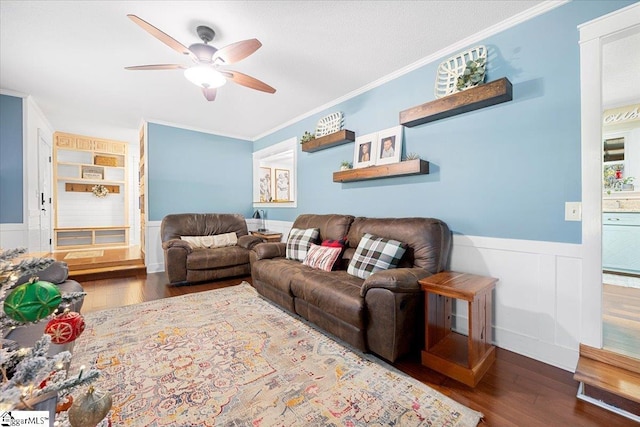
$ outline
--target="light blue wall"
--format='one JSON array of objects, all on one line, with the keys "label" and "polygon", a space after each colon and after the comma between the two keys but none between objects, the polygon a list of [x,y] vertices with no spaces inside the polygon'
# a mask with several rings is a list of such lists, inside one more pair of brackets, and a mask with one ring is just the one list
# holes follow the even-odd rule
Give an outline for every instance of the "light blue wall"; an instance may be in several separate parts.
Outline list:
[{"label": "light blue wall", "polygon": [[23,223],[23,102],[22,98],[0,95],[0,223]]},{"label": "light blue wall", "polygon": [[191,212],[198,213],[212,212],[219,213],[239,213],[249,217],[252,213],[252,143],[245,140],[230,138],[150,123],[148,127],[148,187],[149,220],[160,221],[166,214]]},{"label": "light blue wall", "polygon": [[[300,152],[298,159],[298,209],[267,208],[267,218],[292,221],[300,213],[341,213],[377,217],[400,217],[415,216],[436,217],[446,221],[455,233],[491,237],[574,243],[581,243],[581,222],[564,222],[564,202],[581,200],[580,102],[578,25],[634,2],[630,1],[574,1],[482,41],[488,48],[489,54],[487,82],[506,76],[513,84],[513,101],[412,128],[404,128],[404,153],[414,152],[431,163],[430,175],[384,179],[343,184],[332,182],[332,174],[343,160],[353,160],[353,144],[347,144],[313,153]],[[318,119],[332,111],[344,111],[345,127],[361,135],[398,125],[400,111],[434,99],[433,90],[436,69],[443,58],[383,85],[265,137],[255,143],[255,151],[314,129]]]}]

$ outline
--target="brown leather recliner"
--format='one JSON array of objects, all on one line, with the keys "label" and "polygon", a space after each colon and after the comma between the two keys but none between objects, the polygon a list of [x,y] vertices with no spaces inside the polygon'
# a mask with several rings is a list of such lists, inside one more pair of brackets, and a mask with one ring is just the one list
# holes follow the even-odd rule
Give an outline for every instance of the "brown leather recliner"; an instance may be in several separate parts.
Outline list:
[{"label": "brown leather recliner", "polygon": [[[252,258],[252,283],[258,292],[287,310],[301,316],[360,350],[373,352],[392,362],[413,348],[419,348],[424,335],[423,296],[418,280],[446,269],[451,245],[451,233],[445,222],[430,218],[368,218],[345,215],[312,215],[304,214],[295,219],[293,228],[319,228],[320,240],[348,238],[348,245],[344,252],[342,262],[333,272],[313,269],[296,260],[286,259],[286,243],[265,243],[254,246]],[[400,241],[407,244],[407,249],[397,268],[376,272],[364,280],[347,273],[347,267],[365,233]]]},{"label": "brown leather recliner", "polygon": [[[260,238],[248,235],[248,230],[244,216],[237,214],[218,214],[185,213],[181,214],[170,214],[163,218],[161,225],[161,239],[164,252],[165,268],[171,284],[182,284],[208,281],[228,277],[247,275],[250,273],[250,253],[253,246],[262,242]],[[180,236],[212,236],[231,232],[235,232],[237,237],[237,245],[217,248],[194,248]]]}]

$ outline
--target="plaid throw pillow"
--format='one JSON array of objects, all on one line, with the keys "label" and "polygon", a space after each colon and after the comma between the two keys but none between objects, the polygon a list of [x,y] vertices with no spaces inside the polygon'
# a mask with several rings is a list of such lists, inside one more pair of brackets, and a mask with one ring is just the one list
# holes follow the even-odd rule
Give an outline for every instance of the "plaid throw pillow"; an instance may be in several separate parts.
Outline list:
[{"label": "plaid throw pillow", "polygon": [[342,248],[338,247],[330,247],[312,244],[303,263],[303,264],[315,269],[318,269],[326,271],[331,271],[335,262],[342,251]]},{"label": "plaid throw pillow", "polygon": [[374,236],[366,232],[359,243],[355,253],[347,268],[347,273],[363,279],[365,279],[377,271],[393,268],[397,265],[404,254],[406,250],[407,245],[399,241]]},{"label": "plaid throw pillow", "polygon": [[319,235],[319,229],[315,228],[309,229],[302,229],[292,228],[289,234],[286,246],[286,258],[303,262],[307,255],[307,252],[311,244],[317,240]]}]

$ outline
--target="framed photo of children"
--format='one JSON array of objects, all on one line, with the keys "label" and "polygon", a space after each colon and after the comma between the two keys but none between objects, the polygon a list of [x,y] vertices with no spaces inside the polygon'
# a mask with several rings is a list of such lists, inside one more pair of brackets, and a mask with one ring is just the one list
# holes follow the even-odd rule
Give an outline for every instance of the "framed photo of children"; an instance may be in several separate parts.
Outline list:
[{"label": "framed photo of children", "polygon": [[371,134],[365,135],[357,137],[355,142],[353,168],[359,168],[366,167],[375,164],[375,156],[377,144],[377,136],[376,132]]},{"label": "framed photo of children", "polygon": [[290,201],[290,171],[287,169],[275,169],[275,190],[276,194],[275,201],[280,202],[286,201]]},{"label": "framed photo of children", "polygon": [[395,127],[379,131],[377,134],[377,145],[375,163],[377,165],[381,165],[399,162],[402,150],[402,140],[403,126],[397,126]]}]

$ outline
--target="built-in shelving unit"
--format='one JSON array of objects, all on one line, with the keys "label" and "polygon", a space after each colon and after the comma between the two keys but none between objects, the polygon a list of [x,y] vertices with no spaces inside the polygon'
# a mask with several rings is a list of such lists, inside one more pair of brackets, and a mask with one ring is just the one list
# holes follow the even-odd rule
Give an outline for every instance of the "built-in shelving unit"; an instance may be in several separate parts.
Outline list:
[{"label": "built-in shelving unit", "polygon": [[[54,152],[54,225],[55,249],[69,249],[93,246],[127,246],[129,230],[127,200],[127,144],[123,142],[57,132],[54,136],[55,140]],[[106,197],[98,198],[92,192],[92,188],[98,184],[104,185],[110,192]]]},{"label": "built-in shelving unit", "polygon": [[355,141],[355,132],[348,130],[340,130],[340,131],[314,139],[301,145],[303,152],[313,152]]},{"label": "built-in shelving unit", "polygon": [[512,100],[512,84],[506,77],[486,84],[480,85],[467,90],[450,95],[400,112],[399,117],[400,124],[408,127],[412,127],[426,123],[446,118],[505,102]]},{"label": "built-in shelving unit", "polygon": [[391,164],[352,169],[341,171],[333,172],[333,182],[348,182],[387,178],[399,176],[405,176],[425,174],[429,174],[429,163],[421,159],[414,159]]}]

